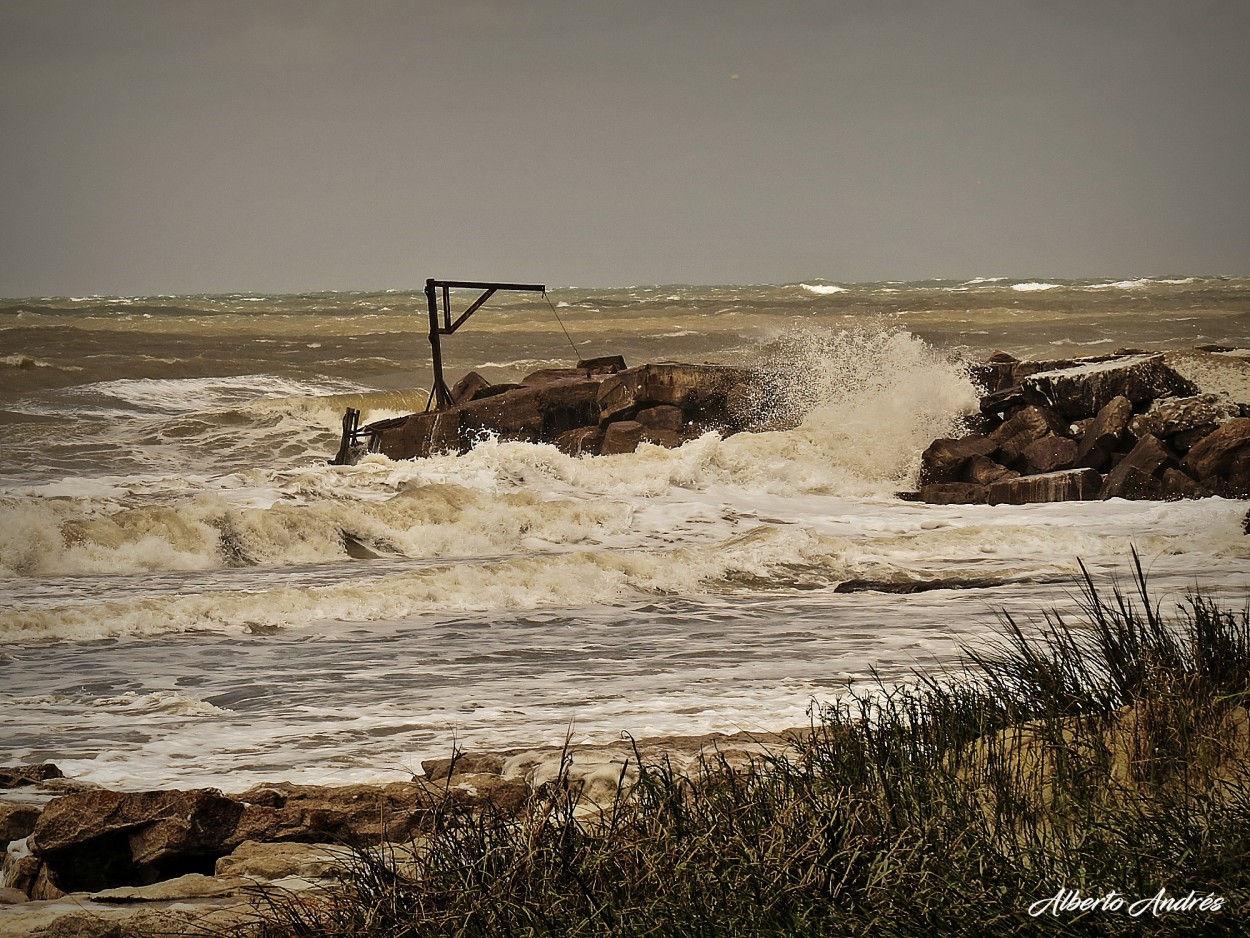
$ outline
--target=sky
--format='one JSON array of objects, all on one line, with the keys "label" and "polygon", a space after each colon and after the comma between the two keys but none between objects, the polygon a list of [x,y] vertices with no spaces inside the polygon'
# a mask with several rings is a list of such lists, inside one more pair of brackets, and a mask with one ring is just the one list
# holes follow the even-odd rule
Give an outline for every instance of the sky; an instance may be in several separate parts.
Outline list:
[{"label": "sky", "polygon": [[1250,3],[1245,0],[507,0],[158,0],[0,0],[0,296],[408,289],[429,278],[537,281],[560,286],[898,280],[973,276],[1104,277],[1250,274]]}]

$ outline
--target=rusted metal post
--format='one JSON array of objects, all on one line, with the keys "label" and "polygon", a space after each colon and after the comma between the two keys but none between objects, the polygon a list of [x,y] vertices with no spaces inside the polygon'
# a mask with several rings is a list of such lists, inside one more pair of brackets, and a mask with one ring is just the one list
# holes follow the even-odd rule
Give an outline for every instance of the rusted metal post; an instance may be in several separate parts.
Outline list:
[{"label": "rusted metal post", "polygon": [[[454,333],[498,290],[537,292],[546,293],[545,285],[473,281],[444,281],[431,278],[426,281],[425,293],[427,300],[430,324],[429,338],[432,349],[433,379],[430,398],[436,410],[451,406],[454,402],[444,379],[440,336]],[[484,291],[454,323],[451,319],[450,292],[452,288],[478,289]],[[442,323],[440,323],[439,296],[440,289],[442,293]]]}]

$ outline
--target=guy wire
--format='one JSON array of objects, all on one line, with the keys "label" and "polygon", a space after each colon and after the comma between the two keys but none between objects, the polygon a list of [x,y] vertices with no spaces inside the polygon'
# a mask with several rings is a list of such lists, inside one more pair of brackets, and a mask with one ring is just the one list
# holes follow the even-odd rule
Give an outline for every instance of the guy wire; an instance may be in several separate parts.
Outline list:
[{"label": "guy wire", "polygon": [[574,359],[575,363],[581,360],[581,355],[568,331],[560,317],[555,306],[547,295],[545,291],[541,294],[547,302],[557,322],[560,326],[574,354]]}]

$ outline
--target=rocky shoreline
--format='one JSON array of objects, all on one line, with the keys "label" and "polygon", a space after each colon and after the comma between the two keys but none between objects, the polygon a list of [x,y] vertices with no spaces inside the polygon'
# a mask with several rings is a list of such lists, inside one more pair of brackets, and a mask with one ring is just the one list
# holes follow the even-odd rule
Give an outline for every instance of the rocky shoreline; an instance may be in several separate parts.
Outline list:
[{"label": "rocky shoreline", "polygon": [[461,754],[423,762],[423,774],[405,782],[327,786],[276,782],[233,794],[211,789],[116,792],[65,777],[51,764],[0,767],[0,839],[7,843],[0,894],[0,938],[31,935],[97,938],[212,933],[246,934],[256,923],[267,894],[292,894],[327,884],[354,858],[353,848],[411,850],[439,817],[490,808],[512,818],[543,808],[562,769],[583,812],[592,817],[617,794],[619,784],[637,778],[639,756],[647,764],[666,762],[679,772],[694,771],[703,759],[741,765],[753,759],[786,753],[802,728],[774,733],[667,737],[598,745],[575,745]]}]

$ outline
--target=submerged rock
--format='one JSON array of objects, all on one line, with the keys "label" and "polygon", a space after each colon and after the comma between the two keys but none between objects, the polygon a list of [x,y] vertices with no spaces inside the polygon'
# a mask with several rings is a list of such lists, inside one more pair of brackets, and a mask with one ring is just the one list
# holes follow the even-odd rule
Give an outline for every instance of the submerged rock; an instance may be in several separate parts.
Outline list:
[{"label": "submerged rock", "polygon": [[1098,497],[1102,477],[1097,471],[1083,468],[1008,479],[992,484],[988,490],[988,500],[990,505],[1005,504],[1018,505],[1022,504],[1094,499]]}]

